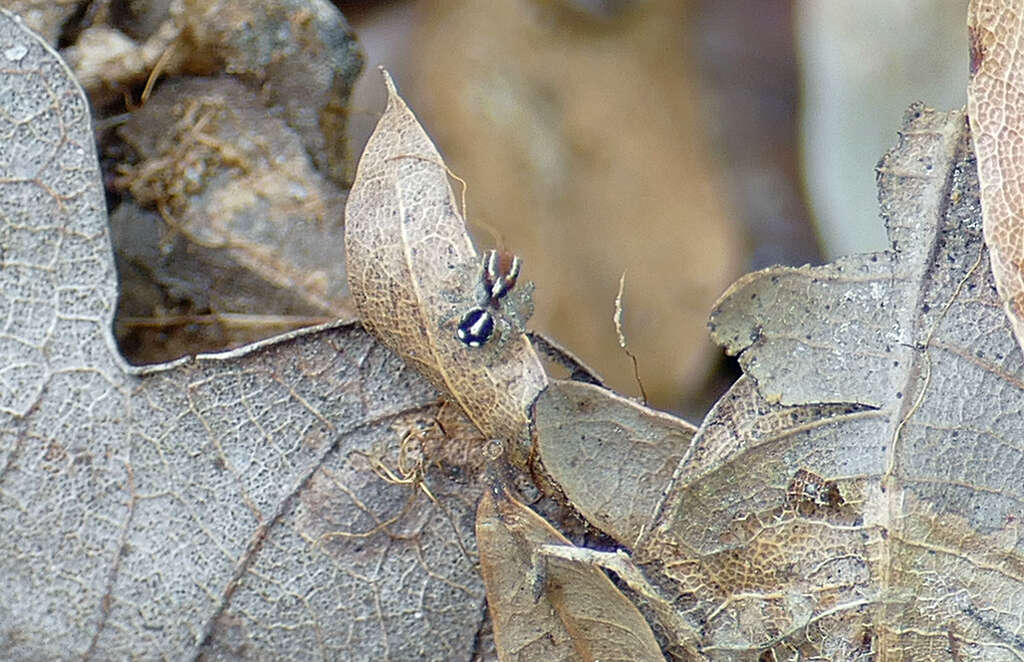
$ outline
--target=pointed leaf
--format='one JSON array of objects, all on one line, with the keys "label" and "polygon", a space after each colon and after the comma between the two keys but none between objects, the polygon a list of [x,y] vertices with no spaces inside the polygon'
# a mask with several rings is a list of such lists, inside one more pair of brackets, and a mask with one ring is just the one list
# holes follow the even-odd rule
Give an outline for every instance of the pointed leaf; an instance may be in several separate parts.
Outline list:
[{"label": "pointed leaf", "polygon": [[[350,288],[365,326],[439,388],[448,392],[486,436],[525,441],[527,432],[527,410],[547,382],[539,361],[522,331],[511,326],[495,333],[501,335],[479,348],[470,348],[455,337],[459,318],[474,305],[480,261],[459,214],[442,159],[385,72],[389,98],[387,107],[364,151],[346,207],[346,253]],[[523,460],[527,451],[520,445],[517,455]]]},{"label": "pointed leaf", "polygon": [[666,487],[690,446],[696,428],[678,418],[647,408],[595,385],[563,380],[553,380],[538,399],[535,409],[538,451],[544,468],[577,510],[590,522],[625,546],[632,546],[650,523],[663,499]]}]

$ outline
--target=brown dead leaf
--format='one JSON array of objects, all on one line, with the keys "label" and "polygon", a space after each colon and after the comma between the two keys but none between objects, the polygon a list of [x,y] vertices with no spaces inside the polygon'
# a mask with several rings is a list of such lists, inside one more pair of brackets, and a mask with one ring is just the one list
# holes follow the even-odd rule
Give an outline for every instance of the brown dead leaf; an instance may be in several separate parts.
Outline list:
[{"label": "brown dead leaf", "polygon": [[[389,96],[387,107],[364,151],[346,207],[345,239],[349,285],[365,327],[455,400],[486,436],[506,440],[527,441],[528,409],[547,382],[539,361],[521,329],[501,324],[490,342],[479,348],[471,348],[456,339],[456,327],[462,314],[472,307],[480,263],[454,199],[444,162],[385,72]],[[513,458],[525,464],[525,445],[515,446]]]},{"label": "brown dead leaf", "polygon": [[1021,150],[1024,132],[1024,9],[1017,0],[972,0],[969,6],[968,21],[971,45],[971,75],[968,88],[968,111],[977,156],[985,239],[990,252],[991,266],[999,293],[1018,342],[1024,347],[1024,162]]},{"label": "brown dead leaf", "polygon": [[647,408],[598,386],[573,381],[553,380],[535,405],[537,446],[544,468],[571,502],[589,522],[626,546],[633,546],[653,517],[664,496],[665,489],[690,446],[696,428],[676,417]]},{"label": "brown dead leaf", "polygon": [[542,545],[572,546],[570,542],[530,509],[513,498],[501,486],[484,493],[477,511],[476,533],[488,603],[501,662],[603,661],[642,662],[664,660],[650,627],[636,608],[599,569],[555,557],[541,555]]},{"label": "brown dead leaf", "polygon": [[[880,502],[865,503],[862,483],[842,482],[842,486],[797,466],[833,466],[793,459],[801,453],[809,456],[817,445],[826,443],[841,425],[848,431],[869,429],[878,419],[873,410],[849,405],[810,405],[791,407],[770,404],[759,395],[754,381],[743,376],[712,409],[694,440],[696,445],[665,505],[660,525],[635,553],[652,578],[670,579],[663,602],[673,605],[682,594],[691,602],[683,613],[691,628],[675,631],[674,644],[693,647],[694,632],[700,632],[698,648],[712,660],[752,658],[774,647],[778,659],[787,659],[785,651],[802,650],[807,656],[824,655],[826,659],[852,659],[843,655],[865,653],[860,644],[868,627],[871,599],[875,598],[865,556],[884,545],[877,530],[863,523],[861,508],[878,509]],[[808,640],[821,639],[819,648],[803,645]]]},{"label": "brown dead leaf", "polygon": [[1016,469],[1024,457],[1024,358],[1004,315],[988,264],[979,209],[979,184],[965,116],[960,110],[942,114],[917,105],[908,110],[897,146],[879,162],[880,201],[893,249],[887,252],[852,256],[819,267],[771,268],[743,278],[727,292],[711,314],[715,337],[740,359],[746,373],[714,407],[701,426],[655,525],[633,554],[648,580],[663,587],[663,604],[674,604],[689,627],[662,622],[677,646],[692,646],[712,660],[1018,660],[1024,658],[1018,615],[1024,612],[1024,537],[1020,532],[1024,491]]}]

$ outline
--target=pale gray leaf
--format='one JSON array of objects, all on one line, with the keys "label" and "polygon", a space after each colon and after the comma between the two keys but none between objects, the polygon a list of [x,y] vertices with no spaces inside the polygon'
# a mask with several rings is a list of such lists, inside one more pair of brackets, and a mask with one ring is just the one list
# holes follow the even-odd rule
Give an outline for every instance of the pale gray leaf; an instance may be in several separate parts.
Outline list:
[{"label": "pale gray leaf", "polygon": [[[894,216],[884,206],[893,204],[891,197],[883,200],[883,213],[889,218],[892,251],[865,256],[850,256],[819,267],[775,268],[749,274],[730,287],[711,313],[712,335],[732,354],[738,354],[745,373],[754,378],[767,400],[790,404],[822,402],[856,402],[878,405],[891,399],[901,388],[913,363],[914,342],[924,324],[933,318],[949,292],[932,292],[930,300],[920,300],[935,269],[930,263],[938,243],[946,236],[940,225],[945,207],[934,202],[948,192],[947,169],[961,151],[964,126],[938,118],[929,127],[903,132],[903,143],[920,158],[913,172],[901,161],[895,169],[883,158],[878,175],[889,188],[897,177],[900,185],[894,193],[907,208]],[[969,252],[957,259],[974,259]]]},{"label": "pale gray leaf", "polygon": [[848,258],[820,268],[769,269],[742,279],[722,300],[715,313],[716,334],[739,357],[747,373],[715,406],[702,425],[654,533],[637,552],[694,629],[677,635],[681,645],[699,629],[697,648],[711,659],[954,659],[1019,660],[1024,654],[1018,615],[1022,612],[1024,488],[1016,470],[1024,460],[1024,361],[996,293],[982,234],[976,164],[963,111],[939,113],[915,105],[907,114],[898,145],[879,163],[880,197],[894,247],[890,252]]},{"label": "pale gray leaf", "polygon": [[117,292],[100,180],[85,99],[58,56],[7,12],[0,12],[0,294],[0,649],[5,659],[311,659],[470,660],[483,616],[483,586],[473,564],[472,524],[479,483],[472,467],[433,466],[424,477],[439,507],[411,485],[388,483],[371,471],[367,457],[394,458],[403,435],[430,427],[438,397],[427,383],[359,329],[341,324],[300,332],[226,354],[138,371],[129,371],[113,346],[111,323]]}]

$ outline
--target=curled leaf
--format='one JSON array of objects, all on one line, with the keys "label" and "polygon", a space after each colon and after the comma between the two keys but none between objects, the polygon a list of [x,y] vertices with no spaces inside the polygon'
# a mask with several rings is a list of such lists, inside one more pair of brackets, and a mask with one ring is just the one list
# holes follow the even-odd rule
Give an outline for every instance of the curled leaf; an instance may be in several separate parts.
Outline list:
[{"label": "curled leaf", "polygon": [[[442,158],[385,73],[389,102],[361,157],[346,208],[345,244],[350,288],[365,327],[456,401],[485,435],[506,440],[526,440],[528,427],[527,409],[547,383],[539,361],[522,330],[499,319],[497,336],[480,348],[471,348],[456,338],[456,327],[462,315],[474,306],[480,262],[457,207]],[[514,459],[525,461],[525,446],[514,446]]]}]

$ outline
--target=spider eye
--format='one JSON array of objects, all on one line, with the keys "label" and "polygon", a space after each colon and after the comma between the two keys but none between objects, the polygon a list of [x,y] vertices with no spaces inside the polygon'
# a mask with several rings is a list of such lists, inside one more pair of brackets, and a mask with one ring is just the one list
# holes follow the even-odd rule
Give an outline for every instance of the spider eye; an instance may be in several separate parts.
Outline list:
[{"label": "spider eye", "polygon": [[462,342],[472,348],[480,347],[488,341],[494,330],[494,319],[491,313],[482,307],[473,307],[461,319],[457,328],[456,336]]}]

